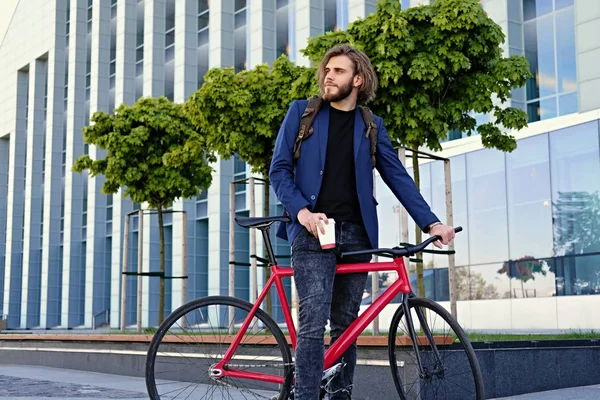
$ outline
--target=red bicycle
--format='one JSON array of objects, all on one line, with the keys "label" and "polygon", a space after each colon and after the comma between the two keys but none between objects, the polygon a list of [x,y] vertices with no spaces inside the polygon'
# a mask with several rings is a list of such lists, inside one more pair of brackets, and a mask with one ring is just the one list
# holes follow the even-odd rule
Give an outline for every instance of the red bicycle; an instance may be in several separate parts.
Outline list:
[{"label": "red bicycle", "polygon": [[[289,222],[288,217],[251,218],[238,216],[235,221],[242,227],[259,229],[262,233],[272,274],[254,305],[235,297],[213,296],[193,300],[173,311],[158,328],[148,349],[146,365],[146,386],[151,399],[293,399],[294,363],[292,352],[296,346],[296,331],[281,278],[292,276],[292,268],[278,267],[269,236],[269,226],[276,221]],[[329,390],[329,383],[344,367],[337,360],[384,308],[398,295],[402,300],[391,321],[388,336],[389,360],[393,379],[400,399],[436,399],[453,400],[484,399],[484,385],[476,355],[465,333],[456,320],[439,304],[429,299],[417,297],[413,294],[403,258],[419,253],[439,237],[432,237],[417,246],[373,249],[346,253],[341,256],[364,254],[390,256],[394,261],[337,265],[337,274],[362,272],[395,271],[398,277],[326,351],[321,392],[324,396]],[[284,335],[279,325],[259,307],[274,284],[280,301],[288,336]]]}]

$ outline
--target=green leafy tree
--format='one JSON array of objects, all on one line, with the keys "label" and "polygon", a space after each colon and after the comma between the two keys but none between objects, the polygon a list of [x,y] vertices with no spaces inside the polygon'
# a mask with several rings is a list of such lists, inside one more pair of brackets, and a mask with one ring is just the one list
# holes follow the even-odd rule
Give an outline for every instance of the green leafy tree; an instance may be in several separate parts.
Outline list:
[{"label": "green leafy tree", "polygon": [[287,57],[283,56],[274,62],[271,69],[265,64],[259,65],[253,69],[236,73],[233,68],[215,68],[208,71],[203,86],[190,97],[186,106],[191,119],[197,128],[207,133],[207,145],[226,160],[235,154],[251,166],[253,172],[260,173],[267,177],[275,141],[282,122],[293,99],[305,98],[317,92],[313,69],[294,65]]},{"label": "green leafy tree", "polygon": [[[501,46],[505,38],[501,28],[485,12],[477,0],[437,0],[430,5],[410,8],[403,11],[398,0],[380,0],[377,4],[376,12],[351,24],[346,31],[330,33],[310,40],[303,53],[316,63],[320,60],[328,49],[337,44],[346,42],[364,51],[369,57],[378,75],[379,87],[376,97],[370,106],[374,113],[383,117],[393,143],[417,150],[424,146],[435,151],[441,150],[441,143],[453,129],[470,134],[478,132],[485,147],[508,151],[516,149],[516,140],[502,128],[519,130],[527,125],[527,115],[522,109],[501,106],[511,97],[511,90],[523,86],[530,75],[528,62],[521,56],[503,57]],[[418,295],[424,296],[423,265],[417,264]],[[490,122],[477,126],[473,113],[490,114]],[[420,186],[418,160],[415,154],[413,158],[414,181]],[[416,242],[422,241],[421,230],[416,228]]]},{"label": "green leafy tree", "polygon": [[108,194],[116,194],[120,188],[124,188],[124,196],[129,196],[132,201],[139,203],[147,202],[149,207],[157,210],[160,242],[160,272],[164,275],[160,277],[159,324],[163,321],[165,288],[164,283],[165,263],[163,217],[163,213],[176,199],[195,197],[210,186],[212,179],[212,169],[208,163],[215,158],[206,149],[206,139],[196,130],[186,114],[182,105],[173,103],[163,97],[160,98],[142,98],[131,106],[123,104],[112,115],[100,111],[93,114],[91,125],[83,128],[84,141],[105,151],[105,158],[94,160],[87,154],[77,158],[72,171],[79,172],[88,169],[91,176],[102,175],[106,178],[101,192]]}]

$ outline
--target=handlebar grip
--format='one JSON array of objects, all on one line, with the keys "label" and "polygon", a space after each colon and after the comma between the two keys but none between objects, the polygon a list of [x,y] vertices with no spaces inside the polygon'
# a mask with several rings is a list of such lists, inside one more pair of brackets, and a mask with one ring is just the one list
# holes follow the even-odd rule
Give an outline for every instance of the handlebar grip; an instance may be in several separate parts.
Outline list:
[{"label": "handlebar grip", "polygon": [[459,226],[454,229],[455,233],[458,233],[462,231],[463,230],[462,226]]}]

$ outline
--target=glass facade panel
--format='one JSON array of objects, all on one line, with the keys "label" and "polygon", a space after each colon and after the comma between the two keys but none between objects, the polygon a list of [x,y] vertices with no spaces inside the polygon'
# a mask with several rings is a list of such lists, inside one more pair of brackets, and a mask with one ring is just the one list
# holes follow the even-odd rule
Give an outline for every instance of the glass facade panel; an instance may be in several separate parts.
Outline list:
[{"label": "glass facade panel", "polygon": [[509,296],[503,297],[520,298],[551,297],[556,295],[556,276],[555,274],[553,260],[537,259],[533,257],[521,257],[520,259],[511,261],[504,262],[501,267],[497,272],[504,279],[506,276],[510,281],[510,289]]},{"label": "glass facade panel", "polygon": [[529,20],[552,13],[553,4],[553,0],[523,0],[523,7],[524,19],[525,21]]},{"label": "glass facade panel", "polygon": [[566,115],[576,113],[578,112],[578,99],[577,92],[573,92],[559,97],[559,115]]},{"label": "glass facade panel", "polygon": [[558,92],[573,92],[577,90],[576,59],[575,43],[574,6],[556,13],[556,48],[557,54]]},{"label": "glass facade panel", "polygon": [[466,168],[467,172],[467,191],[468,195],[470,260],[471,264],[480,264],[494,262],[501,262],[508,259],[508,243],[504,154],[496,150],[481,150],[467,154]]},{"label": "glass facade panel", "polygon": [[245,1],[236,1],[235,20],[242,19],[238,15],[243,15],[244,25],[236,25],[234,32],[234,67],[236,72],[238,72],[246,69],[247,65],[247,26],[245,23],[246,17],[245,17],[247,10]]},{"label": "glass facade panel", "polygon": [[557,258],[554,262],[556,277],[556,287],[557,295],[561,296],[578,295],[595,295],[600,294],[600,254],[594,254],[592,255],[585,255],[562,257]]},{"label": "glass facade panel", "polygon": [[325,6],[324,15],[324,32],[328,32],[337,30],[337,0],[325,0],[324,8]]},{"label": "glass facade panel", "polygon": [[533,77],[528,80],[527,89],[527,96],[528,100],[551,95],[556,94],[555,66],[554,61],[554,38],[553,19],[551,15],[537,20],[530,21],[524,24],[525,38],[525,54],[530,63],[530,66]]},{"label": "glass facade panel", "polygon": [[596,252],[600,252],[600,193],[600,167],[598,121],[588,123],[571,127],[550,133],[550,146],[552,189],[552,206],[554,226],[554,256]]},{"label": "glass facade panel", "polygon": [[501,272],[504,264],[486,264],[484,265],[474,265],[470,267],[468,278],[465,273],[460,276],[461,293],[468,292],[470,300],[500,299],[511,297],[511,284],[509,276]]},{"label": "glass facade panel", "polygon": [[278,7],[276,13],[276,58],[284,54],[288,56],[290,55],[289,46],[289,15],[288,17],[289,6],[287,5],[287,1],[278,3]]},{"label": "glass facade panel", "polygon": [[574,0],[555,0],[555,10],[559,10],[574,5]]},{"label": "glass facade panel", "polygon": [[462,226],[466,229],[461,233],[457,234],[454,241],[455,245],[455,262],[457,266],[464,266],[469,265],[469,239],[470,234],[468,213],[467,192],[466,167],[466,155],[451,157],[452,194],[453,198],[453,218],[455,226]]},{"label": "glass facade panel", "polygon": [[397,246],[401,241],[401,212],[399,202],[388,187],[383,181],[379,175],[377,175],[376,182],[376,196],[378,203],[377,210],[379,225],[379,247],[390,247]]},{"label": "glass facade panel", "polygon": [[542,100],[539,102],[540,106],[540,110],[541,120],[544,120],[556,117],[558,115],[557,108],[557,99],[554,97]]},{"label": "glass facade panel", "polygon": [[[553,0],[523,0],[524,14],[523,28],[524,32],[525,55],[529,62],[533,77],[528,80],[526,85],[527,109],[529,122],[533,122],[573,113],[578,111],[578,104],[574,96],[559,99],[556,97],[577,92],[577,71],[575,44],[575,19],[573,2],[556,0],[556,6],[553,10]],[[516,43],[519,35],[515,29],[509,29],[509,43]],[[511,49],[515,47],[511,44]]]},{"label": "glass facade panel", "polygon": [[198,0],[198,12],[200,13],[205,11],[209,9],[209,0]]},{"label": "glass facade panel", "polygon": [[517,149],[511,153],[506,154],[508,212],[510,259],[517,260],[524,257],[550,257],[552,253],[552,218],[550,172],[547,135],[539,135],[519,141]]}]

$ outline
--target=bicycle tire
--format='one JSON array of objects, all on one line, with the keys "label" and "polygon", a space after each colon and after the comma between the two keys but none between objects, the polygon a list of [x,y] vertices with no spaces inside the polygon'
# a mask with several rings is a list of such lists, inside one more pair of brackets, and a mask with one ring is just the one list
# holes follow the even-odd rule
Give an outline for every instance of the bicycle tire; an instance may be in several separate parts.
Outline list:
[{"label": "bicycle tire", "polygon": [[[226,331],[226,336],[230,334],[228,314],[230,309],[234,309],[234,322],[244,321],[253,305],[241,299],[224,296],[212,296],[194,300],[180,307],[171,313],[160,326],[154,335],[147,352],[145,377],[148,394],[152,400],[180,398],[189,400],[197,398],[207,399],[238,398],[229,394],[230,388],[242,393],[250,392],[254,398],[287,400],[291,387],[291,380],[286,378],[284,384],[279,385],[251,380],[245,380],[227,377],[216,379],[210,377],[209,368],[221,359],[229,345],[216,335]],[[259,366],[275,369],[277,375],[287,378],[292,370],[292,358],[290,349],[283,333],[276,323],[263,310],[258,309],[254,316],[252,323],[236,350],[231,361],[224,366],[235,365],[235,369],[241,369],[239,363],[256,373]],[[254,326],[263,327],[271,332],[264,336],[252,331]],[[171,365],[186,364],[182,370],[170,370]],[[272,360],[275,367],[266,367],[265,360]],[[265,343],[272,343],[274,338],[275,348],[265,348]],[[212,316],[216,316],[217,323],[205,322]],[[243,354],[242,347],[248,345],[249,355]],[[189,343],[184,341],[186,334],[191,339]],[[198,362],[200,368],[196,369],[192,362]],[[227,320],[228,327],[221,326]],[[207,349],[199,349],[203,345],[207,345]],[[240,383],[250,387],[238,387]],[[191,394],[197,389],[197,397]],[[270,370],[265,371],[261,373],[274,373]],[[159,388],[165,391],[161,396]],[[274,387],[264,388],[270,385]],[[170,335],[174,335],[165,340]]]},{"label": "bicycle tire", "polygon": [[[411,400],[415,399],[426,400],[432,399],[457,400],[485,400],[484,384],[478,361],[472,346],[464,331],[450,313],[437,303],[429,299],[414,297],[408,300],[409,309],[414,323],[421,325],[415,310],[425,310],[426,321],[439,353],[442,364],[440,369],[431,347],[431,342],[426,335],[420,335],[418,342],[419,354],[423,362],[424,376],[420,375],[412,341],[408,340],[408,322],[403,336],[398,336],[398,331],[402,321],[406,322],[404,307],[400,306],[393,316],[390,326],[388,341],[389,360],[394,383],[401,400]],[[433,323],[439,322],[438,317],[444,322],[443,327],[453,331],[453,335],[440,335]],[[449,380],[455,377],[464,369],[464,374],[454,383]],[[450,384],[449,388],[441,387],[446,383]]]}]

